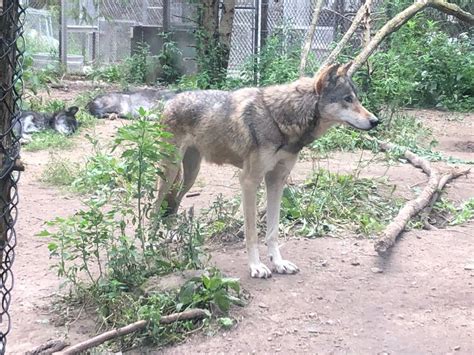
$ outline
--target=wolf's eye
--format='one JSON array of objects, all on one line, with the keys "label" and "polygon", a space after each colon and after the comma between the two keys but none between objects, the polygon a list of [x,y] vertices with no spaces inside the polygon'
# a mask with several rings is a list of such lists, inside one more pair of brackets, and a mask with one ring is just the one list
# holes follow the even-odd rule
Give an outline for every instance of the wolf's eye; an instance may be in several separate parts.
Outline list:
[{"label": "wolf's eye", "polygon": [[349,103],[352,103],[353,101],[352,96],[347,96],[343,98],[345,99],[344,100]]}]

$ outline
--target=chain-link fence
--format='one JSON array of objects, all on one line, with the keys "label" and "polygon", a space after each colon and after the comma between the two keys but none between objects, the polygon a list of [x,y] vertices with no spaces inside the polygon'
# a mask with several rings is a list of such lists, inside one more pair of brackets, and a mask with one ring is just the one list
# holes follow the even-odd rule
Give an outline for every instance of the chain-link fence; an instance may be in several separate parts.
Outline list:
[{"label": "chain-link fence", "polygon": [[[196,44],[192,34],[196,31],[197,15],[197,2],[193,0],[73,0],[69,1],[23,0],[29,6],[27,10],[26,37],[35,63],[41,66],[56,62],[60,48],[59,40],[61,31],[66,32],[63,48],[67,53],[67,67],[70,72],[83,72],[88,65],[103,65],[123,60],[131,55],[135,44],[144,37],[143,32],[152,33],[155,37],[159,32],[168,31],[181,34],[174,36],[181,52],[191,55],[183,60],[189,63]],[[259,52],[270,35],[285,32],[286,40],[298,46],[305,36],[310,25],[316,0],[236,0],[229,65],[229,70],[237,70],[254,54]],[[335,42],[347,31],[353,18],[365,0],[324,0],[320,15],[311,46],[311,51],[320,62],[326,57]],[[373,0],[372,5],[372,14],[371,21],[374,29],[388,17],[391,17],[405,5],[395,5],[390,2],[382,0]],[[455,35],[468,30],[450,16],[435,11],[427,10],[432,17],[444,22],[448,31]],[[351,43],[355,48],[359,47],[361,36],[356,34]],[[66,7],[66,11],[60,12],[61,2]],[[140,39],[134,38],[137,33],[141,35]],[[156,40],[152,38],[147,38],[151,42]],[[361,33],[363,26],[357,32]]]},{"label": "chain-link fence", "polygon": [[21,73],[21,64],[23,56],[22,29],[24,12],[18,0],[2,0],[0,4],[0,131],[0,265],[0,296],[1,300],[0,313],[0,354],[5,354],[6,348],[7,336],[11,328],[11,321],[9,310],[13,280],[12,266],[15,256],[16,235],[14,227],[17,217],[18,192],[17,187],[21,165],[19,161],[19,138],[13,134],[13,127],[18,117],[17,113],[20,107],[20,98],[22,86]]},{"label": "chain-link fence", "polygon": [[[58,3],[41,0],[24,0],[29,5],[26,32],[27,39],[34,39],[33,52],[34,59],[43,63],[50,57],[53,62],[58,58],[60,30],[66,31],[66,43],[68,59],[68,70],[73,71],[80,71],[87,65],[94,63],[104,64],[119,61],[131,55],[134,41],[133,34],[136,27],[153,27],[164,30],[193,32],[196,28],[196,3],[189,0],[126,0],[118,1],[100,0],[85,0],[63,1],[66,7],[65,18],[61,18]],[[310,0],[237,0],[233,26],[229,69],[237,69],[252,55],[259,51],[267,37],[278,31],[284,30],[292,34],[293,40],[302,40],[310,24],[315,2]],[[332,43],[350,24],[351,19],[364,0],[325,0],[311,48],[318,58],[323,58],[328,51]],[[191,47],[196,44],[188,41],[179,45]]]}]

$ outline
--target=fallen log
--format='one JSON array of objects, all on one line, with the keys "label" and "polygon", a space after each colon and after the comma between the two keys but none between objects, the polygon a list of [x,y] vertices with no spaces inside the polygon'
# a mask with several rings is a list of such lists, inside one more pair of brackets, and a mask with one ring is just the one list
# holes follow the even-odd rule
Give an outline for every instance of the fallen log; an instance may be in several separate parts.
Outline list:
[{"label": "fallen log", "polygon": [[[405,228],[410,219],[422,211],[429,205],[433,205],[436,200],[439,196],[439,193],[449,181],[463,175],[467,175],[471,169],[459,170],[454,169],[450,172],[442,175],[436,169],[432,167],[429,161],[406,149],[403,155],[413,165],[422,169],[429,177],[428,183],[419,195],[414,199],[409,201],[402,207],[397,215],[391,223],[387,226],[378,239],[375,244],[375,249],[379,255],[384,255],[394,244],[397,238]],[[401,148],[394,144],[385,142],[378,141],[380,148],[385,151]]]},{"label": "fallen log", "polygon": [[[72,346],[56,354],[67,355],[77,354],[88,349],[98,346],[109,340],[132,333],[145,328],[148,325],[149,321],[145,320],[140,320],[129,325],[102,333],[92,338]],[[207,318],[209,314],[208,311],[201,309],[192,309],[161,317],[158,324],[170,324],[178,321]]]}]

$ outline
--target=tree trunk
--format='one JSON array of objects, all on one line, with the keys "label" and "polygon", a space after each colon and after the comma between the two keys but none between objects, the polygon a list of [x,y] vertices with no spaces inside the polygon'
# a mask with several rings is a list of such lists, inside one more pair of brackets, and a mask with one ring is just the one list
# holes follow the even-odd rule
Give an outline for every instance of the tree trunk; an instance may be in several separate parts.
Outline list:
[{"label": "tree trunk", "polygon": [[304,75],[306,65],[308,56],[311,48],[311,44],[313,39],[317,24],[320,14],[323,3],[323,0],[317,0],[317,1],[313,10],[312,20],[304,41],[301,57],[299,72],[300,77]]},{"label": "tree trunk", "polygon": [[197,47],[198,51],[198,71],[207,74],[208,80],[207,86],[218,84],[224,80],[229,61],[233,22],[235,10],[235,0],[223,0],[221,18],[219,23],[220,0],[205,0],[198,4],[199,16],[199,20],[198,43]]},{"label": "tree trunk", "polygon": [[221,63],[222,69],[226,70],[228,68],[230,52],[232,35],[233,24],[235,11],[235,0],[223,0],[221,18],[219,26],[219,36],[220,46],[222,51],[221,56]]}]

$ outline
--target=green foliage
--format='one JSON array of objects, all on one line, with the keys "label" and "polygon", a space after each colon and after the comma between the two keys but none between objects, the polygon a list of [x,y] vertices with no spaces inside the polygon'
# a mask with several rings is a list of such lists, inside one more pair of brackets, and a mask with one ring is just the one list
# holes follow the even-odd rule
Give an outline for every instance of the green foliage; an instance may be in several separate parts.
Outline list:
[{"label": "green foliage", "polygon": [[282,220],[285,230],[294,230],[297,234],[309,237],[315,237],[323,235],[337,233],[342,229],[348,230],[365,235],[370,235],[381,231],[388,222],[396,215],[400,202],[393,194],[395,187],[385,185],[381,180],[359,178],[354,175],[344,175],[334,174],[322,169],[313,174],[309,180],[302,186],[289,186],[284,191],[282,202]]},{"label": "green foliage", "polygon": [[460,225],[473,220],[474,218],[474,198],[470,198],[462,203],[457,205],[449,201],[444,198],[441,198],[434,204],[433,211],[436,226],[443,227],[447,225],[451,226]]},{"label": "green foliage", "polygon": [[36,151],[49,149],[66,150],[71,148],[74,146],[74,142],[71,138],[59,133],[54,131],[49,130],[47,131],[39,132],[32,134],[32,141],[22,148],[26,151]]},{"label": "green foliage", "polygon": [[72,183],[76,180],[79,174],[80,169],[80,165],[69,160],[58,154],[52,153],[51,152],[49,160],[44,169],[42,175],[41,180],[46,183],[50,185],[65,187],[70,187]]},{"label": "green foliage", "polygon": [[227,314],[232,304],[243,305],[242,301],[239,297],[240,293],[239,279],[223,277],[219,271],[214,269],[209,275],[203,274],[201,277],[193,278],[183,286],[179,292],[178,297],[179,302],[177,306],[178,310],[184,307],[189,308],[202,308],[215,307],[220,313]]},{"label": "green foliage", "polygon": [[46,112],[51,113],[59,111],[65,108],[66,104],[63,100],[57,99],[46,100],[41,97],[32,97],[31,99],[23,102],[24,105],[23,110],[29,110],[39,112]]},{"label": "green foliage", "polygon": [[[188,268],[202,268],[205,260],[202,247],[204,234],[200,223],[194,219],[193,213],[178,215],[173,223],[164,223],[152,209],[155,193],[157,176],[161,174],[161,162],[174,159],[176,152],[168,142],[170,134],[164,131],[159,121],[148,120],[150,113],[140,108],[140,119],[118,129],[112,152],[102,153],[97,141],[91,139],[95,148],[95,155],[88,160],[85,167],[71,185],[77,190],[90,193],[84,201],[84,208],[67,218],[58,218],[48,223],[48,230],[39,234],[50,239],[49,249],[56,262],[54,266],[59,276],[64,278],[72,284],[73,296],[92,303],[96,308],[103,323],[109,327],[121,326],[140,319],[150,319],[150,324],[144,331],[127,337],[121,340],[124,346],[148,341],[154,344],[163,344],[181,339],[189,331],[199,326],[195,321],[180,322],[175,325],[165,326],[158,324],[161,315],[199,306],[212,312],[227,312],[230,304],[240,304],[239,295],[240,289],[237,280],[223,277],[216,269],[190,282],[186,292],[149,295],[142,292],[140,287],[148,277]],[[149,217],[153,223],[146,223]]]},{"label": "green foliage", "polygon": [[206,235],[211,238],[216,237],[216,236],[221,240],[224,234],[236,234],[239,230],[242,224],[242,220],[240,217],[238,212],[240,207],[240,198],[235,198],[231,200],[226,200],[220,193],[212,203],[211,206],[202,212],[202,219],[206,221],[205,227]]},{"label": "green foliage", "polygon": [[81,169],[76,178],[70,186],[72,187],[73,191],[92,194],[97,192],[118,190],[123,191],[128,191],[129,189],[125,177],[125,164],[116,157],[108,152],[104,152],[100,146],[98,140],[86,134],[86,137],[93,145],[94,154],[88,158],[83,169]]},{"label": "green foliage", "polygon": [[371,108],[377,108],[383,105],[393,106],[433,107],[465,111],[474,110],[474,48],[469,33],[463,33],[455,37],[451,37],[446,33],[442,31],[442,23],[428,19],[425,14],[418,14],[399,30],[393,34],[390,42],[387,48],[374,54],[371,59],[374,69],[369,78],[365,73],[359,72],[355,78],[368,93],[363,102]]},{"label": "green foliage", "polygon": [[159,64],[159,71],[158,80],[165,83],[170,84],[175,83],[178,79],[180,74],[177,67],[177,60],[181,53],[175,42],[171,41],[168,34],[163,34],[162,36],[164,40],[163,48],[157,57]]},{"label": "green foliage", "polygon": [[433,136],[432,131],[421,122],[412,116],[401,114],[397,114],[391,117],[381,117],[382,123],[374,129],[368,132],[365,132],[346,127],[339,126],[331,128],[325,135],[314,141],[310,147],[312,151],[319,155],[325,156],[332,151],[353,151],[356,149],[363,149],[370,150],[375,153],[380,152],[380,148],[373,138],[394,143],[403,149],[399,151],[394,150],[386,153],[387,158],[393,160],[401,159],[406,148],[427,159],[433,161],[446,161],[452,163],[459,163],[472,164],[474,161],[469,161],[453,158],[433,150],[437,143]]},{"label": "green foliage", "polygon": [[53,83],[58,81],[58,78],[62,73],[58,65],[52,64],[48,64],[44,69],[38,69],[33,67],[33,58],[30,51],[25,51],[23,58],[23,67],[22,78],[26,97],[34,96],[41,90],[49,90],[48,84]]},{"label": "green foliage", "polygon": [[125,87],[131,84],[154,84],[158,81],[170,84],[175,82],[179,76],[179,72],[177,66],[177,59],[181,54],[175,42],[171,41],[166,35],[162,35],[164,39],[163,47],[158,55],[151,55],[149,45],[145,43],[139,43],[132,56],[127,58],[121,62],[102,67],[96,67],[88,74],[88,78],[95,80],[101,80],[112,83],[116,82]]},{"label": "green foliage", "polygon": [[94,68],[91,73],[88,74],[88,78],[94,80],[102,80],[108,82],[118,82],[125,86],[132,84],[142,84],[146,82],[147,73],[150,63],[154,63],[153,58],[150,54],[149,47],[146,43],[139,43],[133,55],[127,58],[121,62],[103,67]]},{"label": "green foliage", "polygon": [[[276,84],[281,84],[293,81],[299,78],[299,69],[301,58],[301,39],[289,29],[284,29],[279,32],[272,34],[266,41],[265,45],[257,56],[255,56],[246,62],[239,76],[241,78],[243,86],[253,85],[254,79],[254,75],[257,75],[259,85],[264,86]],[[316,66],[316,61],[313,54],[310,53],[306,69],[308,73],[314,73]]]}]

